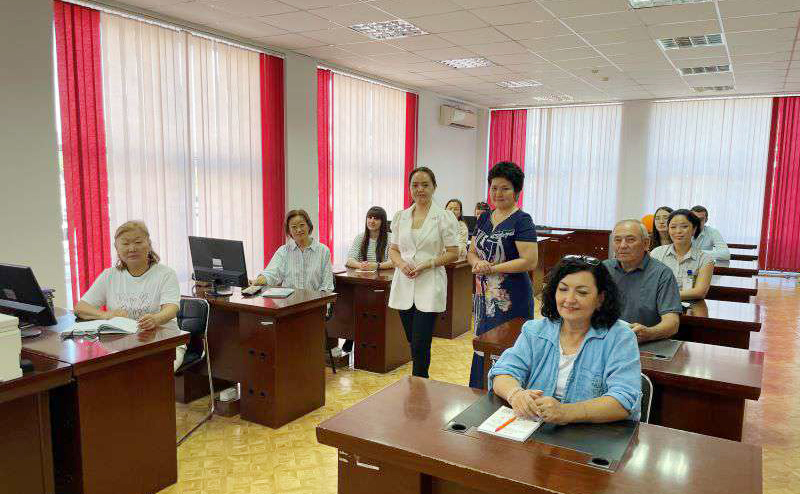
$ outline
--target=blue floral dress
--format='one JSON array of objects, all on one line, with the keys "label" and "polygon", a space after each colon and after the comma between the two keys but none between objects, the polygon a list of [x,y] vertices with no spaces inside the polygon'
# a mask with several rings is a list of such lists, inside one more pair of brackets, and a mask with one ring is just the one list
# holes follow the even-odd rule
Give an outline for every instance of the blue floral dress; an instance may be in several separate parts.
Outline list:
[{"label": "blue floral dress", "polygon": [[[531,320],[534,315],[533,286],[528,272],[521,273],[480,275],[475,276],[475,294],[473,300],[473,311],[476,335],[480,335],[504,322],[520,317]],[[491,223],[491,213],[484,213],[478,218],[473,241],[477,255],[481,259],[496,264],[520,258],[515,242],[536,242],[537,238],[533,221],[528,213],[518,210],[495,227]],[[470,379],[470,387],[483,388],[483,356],[476,353],[473,357]]]}]

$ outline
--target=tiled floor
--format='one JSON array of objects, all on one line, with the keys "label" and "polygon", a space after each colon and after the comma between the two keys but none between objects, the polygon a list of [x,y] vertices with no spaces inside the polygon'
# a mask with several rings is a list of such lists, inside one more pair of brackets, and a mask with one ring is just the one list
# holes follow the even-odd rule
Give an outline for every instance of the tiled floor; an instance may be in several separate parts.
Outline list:
[{"label": "tiled floor", "polygon": [[[334,449],[316,443],[315,426],[323,420],[352,405],[410,372],[410,363],[388,374],[383,375],[351,370],[341,370],[335,375],[327,371],[326,406],[276,431],[234,418],[215,417],[179,448],[179,482],[161,494],[178,494],[335,493],[337,488],[337,461]],[[766,351],[763,389],[760,401],[747,404],[744,442],[763,445],[764,490],[765,494],[787,494],[800,492],[800,329],[800,289],[792,279],[760,278],[757,302],[765,313],[763,331],[751,343],[752,349]],[[433,379],[466,385],[469,372],[472,333],[468,333],[455,340],[434,339],[431,375]],[[177,416],[179,433],[185,430],[202,417],[207,402],[200,400],[188,406],[178,405]]]}]

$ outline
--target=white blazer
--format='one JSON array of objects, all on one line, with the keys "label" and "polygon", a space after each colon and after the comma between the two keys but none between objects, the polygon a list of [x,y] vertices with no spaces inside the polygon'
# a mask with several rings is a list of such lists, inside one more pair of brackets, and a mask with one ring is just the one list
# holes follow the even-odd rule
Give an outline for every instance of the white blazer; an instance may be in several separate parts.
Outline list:
[{"label": "white blazer", "polygon": [[[398,246],[402,259],[417,266],[428,262],[442,253],[445,248],[458,246],[458,223],[454,215],[432,201],[427,217],[418,232],[416,241],[412,231],[414,205],[397,213],[392,220],[390,243]],[[447,278],[445,268],[441,266],[432,269],[427,269],[413,279],[407,277],[399,268],[395,268],[389,300],[389,307],[400,310],[410,309],[414,304],[421,312],[444,312],[446,307]]]}]

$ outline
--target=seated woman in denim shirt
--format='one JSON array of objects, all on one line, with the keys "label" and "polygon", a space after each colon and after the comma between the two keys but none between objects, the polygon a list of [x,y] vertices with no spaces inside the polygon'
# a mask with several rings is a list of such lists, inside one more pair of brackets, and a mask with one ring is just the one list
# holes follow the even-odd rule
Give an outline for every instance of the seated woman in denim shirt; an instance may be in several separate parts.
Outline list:
[{"label": "seated woman in denim shirt", "polygon": [[618,290],[606,268],[595,258],[580,256],[565,256],[551,272],[543,294],[542,319],[527,321],[513,347],[506,350],[491,370],[488,377],[490,386],[498,396],[505,399],[519,416],[540,417],[543,421],[558,424],[577,422],[609,422],[626,419],[640,420],[641,369],[637,339],[626,323],[619,320],[620,298]]}]

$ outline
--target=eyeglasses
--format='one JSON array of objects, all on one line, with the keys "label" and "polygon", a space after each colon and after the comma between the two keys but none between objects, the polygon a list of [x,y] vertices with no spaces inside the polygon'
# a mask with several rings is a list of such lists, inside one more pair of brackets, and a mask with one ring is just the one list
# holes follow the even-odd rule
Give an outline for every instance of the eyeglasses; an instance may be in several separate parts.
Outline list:
[{"label": "eyeglasses", "polygon": [[567,255],[562,258],[565,260],[577,260],[586,263],[590,265],[595,266],[599,265],[601,262],[600,260],[594,257],[583,255]]}]

